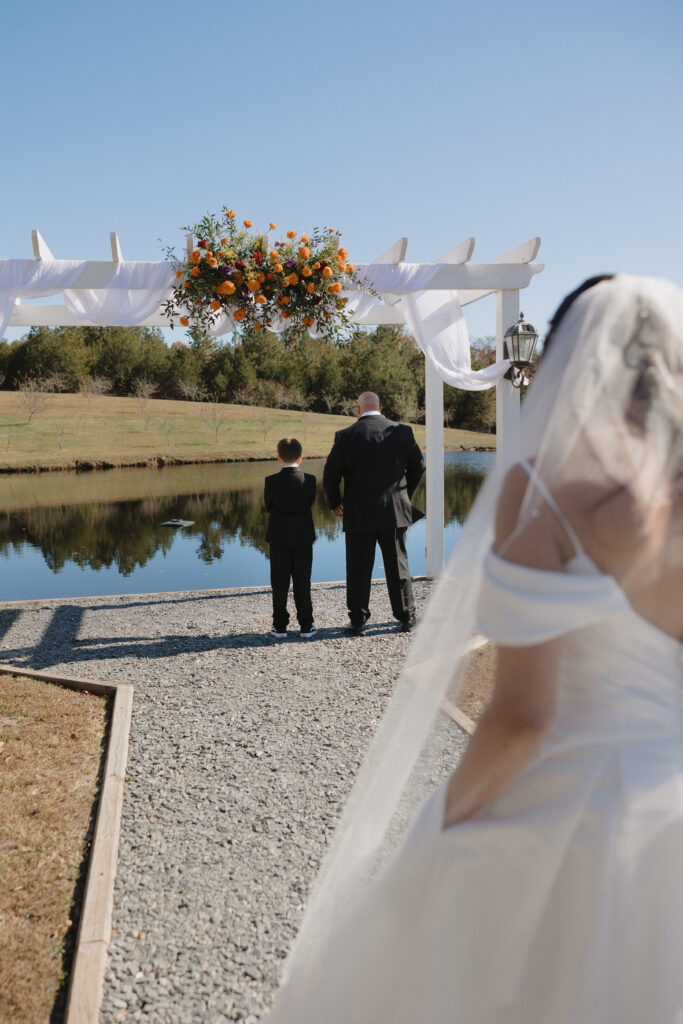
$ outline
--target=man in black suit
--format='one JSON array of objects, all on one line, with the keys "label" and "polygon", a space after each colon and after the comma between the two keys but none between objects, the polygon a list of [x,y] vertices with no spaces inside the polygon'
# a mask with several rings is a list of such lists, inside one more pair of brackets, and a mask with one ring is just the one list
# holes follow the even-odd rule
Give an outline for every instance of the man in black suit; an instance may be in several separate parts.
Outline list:
[{"label": "man in black suit", "polygon": [[[381,546],[388,590],[394,616],[401,624],[402,631],[410,631],[415,622],[415,607],[405,541],[406,530],[412,521],[411,497],[425,470],[425,462],[410,427],[390,421],[382,415],[378,395],[366,391],[358,398],[356,423],[337,433],[324,470],[323,485],[330,507],[335,515],[343,517],[346,545],[347,581],[347,603],[350,621],[347,631],[353,635],[362,635],[370,614],[369,603],[376,542]],[[343,482],[343,496],[339,485]]]},{"label": "man in black suit", "polygon": [[278,459],[283,468],[277,473],[265,478],[264,499],[269,516],[266,538],[270,545],[270,573],[273,603],[273,627],[270,634],[277,639],[286,639],[289,617],[287,606],[290,578],[293,582],[294,600],[302,638],[310,638],[315,632],[310,585],[313,545],[315,538],[312,509],[316,496],[316,478],[312,475],[303,473],[299,467],[302,460],[302,445],[295,438],[283,438],[277,445]]}]

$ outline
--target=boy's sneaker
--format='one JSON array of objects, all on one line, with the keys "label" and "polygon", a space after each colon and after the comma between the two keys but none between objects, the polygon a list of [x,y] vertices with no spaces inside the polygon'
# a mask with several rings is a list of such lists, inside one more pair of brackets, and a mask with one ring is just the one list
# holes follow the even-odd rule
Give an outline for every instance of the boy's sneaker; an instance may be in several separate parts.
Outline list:
[{"label": "boy's sneaker", "polygon": [[313,623],[307,631],[300,631],[300,638],[307,639],[311,638],[313,636],[317,633],[317,627]]},{"label": "boy's sneaker", "polygon": [[278,632],[274,628],[270,630],[270,636],[275,639],[286,639],[288,635],[286,631],[284,632]]}]

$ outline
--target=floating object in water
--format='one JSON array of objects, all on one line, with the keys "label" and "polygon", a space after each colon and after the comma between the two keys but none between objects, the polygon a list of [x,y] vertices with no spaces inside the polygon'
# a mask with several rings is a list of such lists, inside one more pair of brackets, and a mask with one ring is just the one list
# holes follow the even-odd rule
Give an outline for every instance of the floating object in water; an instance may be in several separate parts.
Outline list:
[{"label": "floating object in water", "polygon": [[165,526],[184,528],[189,526],[194,525],[194,521],[185,520],[176,518],[165,522],[160,525]]}]

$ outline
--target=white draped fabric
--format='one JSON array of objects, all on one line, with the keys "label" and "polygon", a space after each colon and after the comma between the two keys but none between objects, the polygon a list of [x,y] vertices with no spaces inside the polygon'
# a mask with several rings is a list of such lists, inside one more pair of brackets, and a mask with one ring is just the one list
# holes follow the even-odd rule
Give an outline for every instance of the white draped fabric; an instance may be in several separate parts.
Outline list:
[{"label": "white draped fabric", "polygon": [[65,305],[78,319],[104,326],[132,326],[139,323],[157,311],[162,302],[168,298],[174,280],[176,266],[167,262],[122,262],[117,264],[105,288],[94,289],[64,290]]},{"label": "white draped fabric", "polygon": [[86,261],[46,260],[42,261],[3,259],[0,262],[0,339],[5,332],[17,299],[31,299],[49,296],[63,291],[74,284],[86,266]]},{"label": "white draped fabric", "polygon": [[423,291],[404,297],[404,311],[407,324],[425,355],[433,365],[442,380],[455,388],[474,391],[491,388],[508,370],[511,361],[505,359],[479,370],[472,370],[469,335],[457,293],[452,291]]},{"label": "white draped fabric", "polygon": [[[480,390],[492,387],[510,365],[506,359],[479,371],[472,371],[468,333],[456,291],[425,291],[441,269],[441,264],[427,265],[402,263],[358,265],[355,277],[372,287],[374,295],[361,290],[346,291],[350,322],[359,322],[381,303],[381,295],[401,297],[407,323],[421,349],[444,382],[461,389]],[[110,278],[105,287],[94,289],[72,289],[86,265],[86,261],[38,260],[0,260],[0,338],[8,324],[17,299],[34,299],[63,292],[65,305],[78,320],[105,326],[131,326],[140,323],[158,310],[160,305],[170,297],[177,265],[167,262],[147,262],[129,261],[113,264]],[[232,316],[222,314],[208,333],[216,338],[235,328]],[[283,329],[285,321],[273,323],[273,330]]]},{"label": "white draped fabric", "polygon": [[[461,390],[484,390],[493,387],[510,366],[509,360],[503,360],[481,370],[472,370],[469,335],[456,291],[424,291],[441,269],[440,263],[427,266],[416,264],[370,264],[356,267],[356,277],[371,286],[377,296],[389,294],[403,297],[403,310],[409,327],[425,356],[432,363],[442,381]],[[364,292],[346,292],[350,300],[348,308],[352,320],[359,320],[379,304],[379,298]]]}]

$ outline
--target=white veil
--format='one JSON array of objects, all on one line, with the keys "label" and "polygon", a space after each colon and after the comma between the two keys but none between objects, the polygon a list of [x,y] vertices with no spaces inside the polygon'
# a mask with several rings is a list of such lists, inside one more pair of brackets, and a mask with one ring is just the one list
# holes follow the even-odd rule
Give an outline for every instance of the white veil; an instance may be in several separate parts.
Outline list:
[{"label": "white veil", "polygon": [[[534,460],[536,482],[529,482],[515,532],[531,530],[543,490],[550,490],[580,530],[581,515],[615,499],[624,513],[642,519],[642,541],[627,559],[615,560],[617,580],[628,598],[637,601],[642,590],[672,571],[680,576],[683,561],[681,519],[683,372],[683,290],[664,280],[620,276],[600,282],[576,297],[556,329],[522,411],[521,456]],[[509,467],[498,460],[475,503],[444,574],[435,587],[396,688],[361,769],[309,901],[299,934],[284,968],[284,1014],[279,1019],[290,1021],[288,991],[305,985],[306,965],[341,916],[404,832],[417,800],[424,794],[424,779],[431,784],[444,772],[441,702],[447,695],[452,701],[462,680],[477,621],[477,606],[486,555],[492,543],[496,508]],[[600,542],[586,548],[601,569]]]}]

